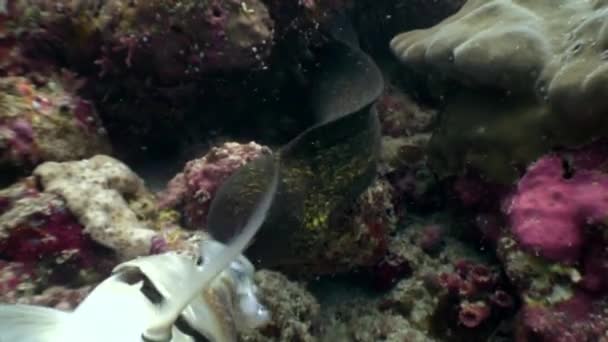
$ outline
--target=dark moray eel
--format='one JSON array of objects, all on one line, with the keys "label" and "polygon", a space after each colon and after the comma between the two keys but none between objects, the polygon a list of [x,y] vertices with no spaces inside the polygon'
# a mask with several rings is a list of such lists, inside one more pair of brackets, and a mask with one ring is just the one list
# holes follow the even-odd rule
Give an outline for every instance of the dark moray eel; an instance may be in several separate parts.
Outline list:
[{"label": "dark moray eel", "polygon": [[384,85],[380,70],[371,58],[361,50],[349,35],[352,31],[339,27],[317,54],[318,65],[312,77],[313,83],[311,98],[315,124],[307,129],[270,156],[263,156],[241,168],[223,184],[212,203],[208,220],[208,229],[215,238],[225,242],[237,234],[233,227],[242,227],[243,222],[255,206],[260,195],[266,187],[274,167],[280,167],[280,183],[270,213],[246,255],[255,263],[262,267],[285,266],[296,263],[299,256],[306,255],[315,244],[322,243],[324,234],[330,229],[336,228],[337,213],[344,212],[369,185],[375,176],[380,144],[380,128],[374,104],[381,93]]}]

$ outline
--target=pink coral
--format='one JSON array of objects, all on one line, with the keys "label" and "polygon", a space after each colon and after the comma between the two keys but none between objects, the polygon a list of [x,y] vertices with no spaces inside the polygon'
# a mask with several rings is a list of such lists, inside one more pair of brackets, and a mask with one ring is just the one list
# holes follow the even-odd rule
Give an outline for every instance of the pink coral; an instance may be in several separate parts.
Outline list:
[{"label": "pink coral", "polygon": [[554,261],[573,262],[579,259],[584,242],[585,227],[592,225],[603,224],[608,217],[608,175],[596,170],[578,168],[570,176],[563,167],[564,163],[563,159],[556,155],[550,155],[540,159],[530,167],[525,175],[518,183],[516,192],[513,196],[507,210],[512,231],[522,246],[543,256]]},{"label": "pink coral", "polygon": [[511,312],[515,305],[513,297],[505,290],[501,281],[500,273],[496,270],[484,264],[465,259],[461,259],[454,263],[454,272],[444,272],[439,274],[437,278],[438,285],[446,290],[447,296],[443,298],[448,300],[448,306],[458,313],[458,320],[461,325],[468,328],[475,328],[479,326],[490,317],[497,318],[503,314]]},{"label": "pink coral", "polygon": [[539,306],[528,304],[520,311],[516,338],[516,342],[530,342],[535,341],[558,342],[603,341],[607,327],[606,314],[601,305],[597,305],[592,298],[582,292],[576,292],[572,298],[551,307]]},{"label": "pink coral", "polygon": [[473,328],[477,327],[481,324],[490,316],[491,312],[491,308],[484,302],[477,302],[471,303],[467,302],[463,302],[460,306],[459,316],[459,320],[461,324],[468,328]]},{"label": "pink coral", "polygon": [[165,191],[160,194],[159,204],[160,208],[170,208],[183,209],[186,225],[192,228],[200,228],[206,224],[206,217],[212,200],[220,185],[239,168],[263,154],[271,153],[270,149],[252,142],[245,144],[241,144],[233,142],[228,142],[218,147],[214,147],[202,158],[193,160],[187,163],[183,172],[175,176],[169,183]]}]

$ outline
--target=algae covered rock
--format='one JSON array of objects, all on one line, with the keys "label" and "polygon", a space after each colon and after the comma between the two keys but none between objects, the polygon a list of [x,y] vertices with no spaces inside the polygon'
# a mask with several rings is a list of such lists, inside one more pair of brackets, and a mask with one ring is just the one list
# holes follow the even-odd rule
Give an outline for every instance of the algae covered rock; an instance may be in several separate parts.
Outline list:
[{"label": "algae covered rock", "polygon": [[[605,133],[607,104],[603,97],[608,78],[605,59],[608,37],[606,3],[599,1],[539,1],[469,0],[460,11],[432,28],[398,34],[391,42],[391,48],[399,60],[412,69],[431,73],[426,79],[440,93],[446,104],[439,130],[433,139],[434,155],[439,169],[445,173],[459,172],[465,167],[476,169],[493,181],[510,182],[517,174],[517,168],[524,166],[552,147],[580,144]],[[461,131],[452,126],[459,121]]]},{"label": "algae covered rock", "polygon": [[70,64],[88,72],[97,64],[102,73],[124,72],[130,69],[141,75],[151,76],[165,83],[186,80],[203,72],[241,68],[247,68],[260,63],[269,55],[273,40],[273,22],[265,5],[259,0],[244,2],[234,0],[196,1],[177,2],[162,0],[135,2],[116,0],[99,2],[79,1],[42,1],[20,0],[11,3],[6,10],[8,25],[13,36],[24,41],[20,49],[27,56],[57,56],[56,62]]},{"label": "algae covered rock", "polygon": [[[171,80],[182,80],[206,71],[228,70],[238,68],[247,68],[260,63],[269,55],[273,40],[273,22],[264,3],[258,0],[245,2],[233,0],[199,1],[187,1],[177,2],[162,0],[139,2],[118,1],[109,1],[102,8],[99,16],[102,35],[110,48],[106,66],[121,68],[126,67],[156,75],[164,82]],[[113,51],[120,51],[123,60],[115,59]]]},{"label": "algae covered rock", "polygon": [[70,89],[70,80],[55,76],[43,81],[41,86],[24,77],[10,77],[0,78],[0,164],[7,166],[30,168],[44,161],[63,161],[89,157],[95,154],[109,152],[110,146],[104,129],[92,103],[77,96],[74,89]]}]

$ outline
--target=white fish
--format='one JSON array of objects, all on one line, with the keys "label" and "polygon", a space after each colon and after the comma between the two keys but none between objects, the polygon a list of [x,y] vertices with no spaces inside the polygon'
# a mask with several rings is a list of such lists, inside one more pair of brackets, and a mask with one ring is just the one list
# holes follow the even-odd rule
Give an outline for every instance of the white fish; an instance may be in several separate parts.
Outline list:
[{"label": "white fish", "polygon": [[[239,235],[226,246],[213,240],[201,243],[201,262],[197,263],[192,258],[173,252],[138,258],[117,266],[111,276],[96,287],[88,297],[71,313],[48,308],[28,305],[0,305],[0,342],[178,342],[195,341],[186,330],[194,331],[215,342],[231,342],[236,340],[236,333],[226,328],[226,322],[232,322],[237,328],[254,327],[268,320],[269,314],[255,297],[255,287],[252,282],[253,266],[241,254],[264,221],[277,189],[278,177],[278,168],[275,164],[272,181]],[[188,329],[180,328],[180,323],[187,325]]]}]

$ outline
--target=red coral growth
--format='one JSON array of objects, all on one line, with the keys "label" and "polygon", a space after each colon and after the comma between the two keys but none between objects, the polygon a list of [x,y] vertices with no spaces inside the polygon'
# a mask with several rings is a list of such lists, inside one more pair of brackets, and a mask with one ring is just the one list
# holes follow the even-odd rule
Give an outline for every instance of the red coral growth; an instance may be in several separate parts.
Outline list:
[{"label": "red coral growth", "polygon": [[484,302],[478,302],[472,303],[464,302],[460,304],[459,318],[459,322],[463,325],[468,328],[473,328],[477,327],[485,321],[491,314],[491,310],[489,306]]},{"label": "red coral growth", "polygon": [[93,266],[93,257],[91,253],[93,249],[93,241],[83,232],[83,228],[70,213],[64,210],[55,210],[50,215],[41,218],[39,222],[33,222],[16,227],[10,230],[9,238],[0,241],[0,255],[11,261],[26,263],[31,262],[47,261],[51,258],[66,259],[76,263],[81,267]]},{"label": "red coral growth", "polygon": [[458,318],[460,323],[467,328],[474,328],[478,326],[491,316],[494,311],[498,314],[504,313],[508,310],[512,309],[514,305],[513,297],[500,288],[500,281],[499,273],[485,265],[468,260],[463,259],[454,263],[455,272],[447,272],[439,274],[437,278],[437,282],[442,288],[446,289],[448,294],[450,305],[457,304]]},{"label": "red coral growth", "polygon": [[471,269],[469,273],[469,277],[476,286],[481,289],[486,289],[494,287],[496,283],[496,276],[495,272],[491,271],[487,266],[480,264],[475,264]]}]

